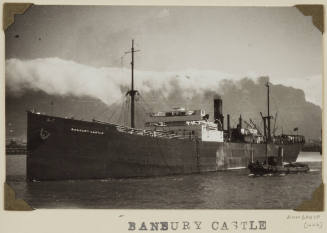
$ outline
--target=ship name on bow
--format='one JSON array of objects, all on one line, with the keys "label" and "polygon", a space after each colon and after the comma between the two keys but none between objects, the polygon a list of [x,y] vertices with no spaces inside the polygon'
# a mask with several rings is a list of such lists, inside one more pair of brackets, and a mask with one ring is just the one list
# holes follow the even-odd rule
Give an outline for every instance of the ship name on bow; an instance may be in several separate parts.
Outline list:
[{"label": "ship name on bow", "polygon": [[103,135],[104,133],[103,131],[93,130],[87,129],[75,128],[71,128],[70,131],[72,132],[85,133],[97,135]]}]

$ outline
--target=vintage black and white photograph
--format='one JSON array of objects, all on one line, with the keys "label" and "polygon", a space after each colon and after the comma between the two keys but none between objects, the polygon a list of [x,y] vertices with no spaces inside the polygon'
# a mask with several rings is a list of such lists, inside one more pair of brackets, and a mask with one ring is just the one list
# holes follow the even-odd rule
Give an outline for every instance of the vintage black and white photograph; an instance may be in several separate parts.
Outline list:
[{"label": "vintage black and white photograph", "polygon": [[14,17],[14,22],[5,29],[5,98],[6,186],[31,209],[291,209],[301,209],[302,204],[311,200],[316,190],[322,187],[322,98],[323,60],[322,27],[300,7],[152,6],[32,5]]}]

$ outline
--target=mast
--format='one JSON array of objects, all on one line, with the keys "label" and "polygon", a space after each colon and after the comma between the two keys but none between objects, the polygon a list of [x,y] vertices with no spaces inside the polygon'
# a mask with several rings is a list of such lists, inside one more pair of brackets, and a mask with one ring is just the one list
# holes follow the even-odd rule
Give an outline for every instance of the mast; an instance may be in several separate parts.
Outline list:
[{"label": "mast", "polygon": [[268,165],[268,143],[271,142],[271,132],[270,121],[272,117],[270,115],[270,95],[269,82],[267,82],[265,86],[267,87],[267,116],[263,116],[263,115],[260,111],[260,114],[263,120],[264,128],[264,137],[266,138],[265,141],[266,149],[265,147],[266,161]]},{"label": "mast", "polygon": [[270,88],[269,83],[268,81],[266,85],[267,89],[267,130],[268,128],[267,132],[268,130],[267,135],[267,139],[270,143],[271,139],[271,134],[270,119],[271,119],[270,112]]},{"label": "mast", "polygon": [[266,148],[266,156],[267,166],[268,164],[268,143],[271,142],[271,132],[270,121],[272,117],[270,115],[270,95],[269,82],[266,83],[267,91],[267,115],[264,119],[264,124],[266,119],[267,121],[267,131]]},{"label": "mast", "polygon": [[134,39],[132,39],[132,44],[131,51],[125,52],[125,54],[130,53],[131,53],[131,90],[128,91],[126,95],[130,95],[131,99],[131,128],[135,128],[135,119],[134,121],[135,113],[135,95],[139,92],[136,90],[134,90],[134,53],[139,51],[141,50],[134,50]]},{"label": "mast", "polygon": [[131,128],[133,128],[135,127],[134,114],[135,114],[134,109],[134,104],[135,93],[136,93],[134,89],[134,40],[132,40],[131,57],[132,57],[131,64],[131,90],[130,94],[131,98]]}]

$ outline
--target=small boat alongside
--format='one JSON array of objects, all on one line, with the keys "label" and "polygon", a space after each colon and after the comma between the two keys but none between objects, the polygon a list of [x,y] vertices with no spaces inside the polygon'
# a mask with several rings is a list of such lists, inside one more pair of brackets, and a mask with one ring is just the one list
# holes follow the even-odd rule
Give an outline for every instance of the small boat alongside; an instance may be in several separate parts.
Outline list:
[{"label": "small boat alongside", "polygon": [[279,175],[284,174],[297,173],[308,172],[310,169],[308,165],[307,164],[294,162],[295,163],[284,163],[281,165],[276,165],[264,164],[257,162],[253,163],[248,164],[248,170],[249,168],[251,174],[261,176],[269,174],[274,174]]}]

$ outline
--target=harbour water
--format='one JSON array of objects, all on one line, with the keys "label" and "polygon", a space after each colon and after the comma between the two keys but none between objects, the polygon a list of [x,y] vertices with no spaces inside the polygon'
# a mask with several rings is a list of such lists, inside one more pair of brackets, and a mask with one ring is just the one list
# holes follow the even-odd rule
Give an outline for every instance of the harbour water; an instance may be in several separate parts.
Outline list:
[{"label": "harbour water", "polygon": [[126,209],[250,209],[293,209],[300,205],[303,201],[311,199],[313,191],[322,183],[322,169],[321,154],[314,152],[301,152],[297,161],[307,163],[310,167],[310,172],[306,173],[290,174],[282,176],[250,177],[248,169],[241,169],[219,172],[147,178],[88,180],[52,181],[34,182],[25,182],[26,166],[26,155],[6,155],[7,183],[16,191],[16,198],[24,200],[34,208],[91,208]]}]

